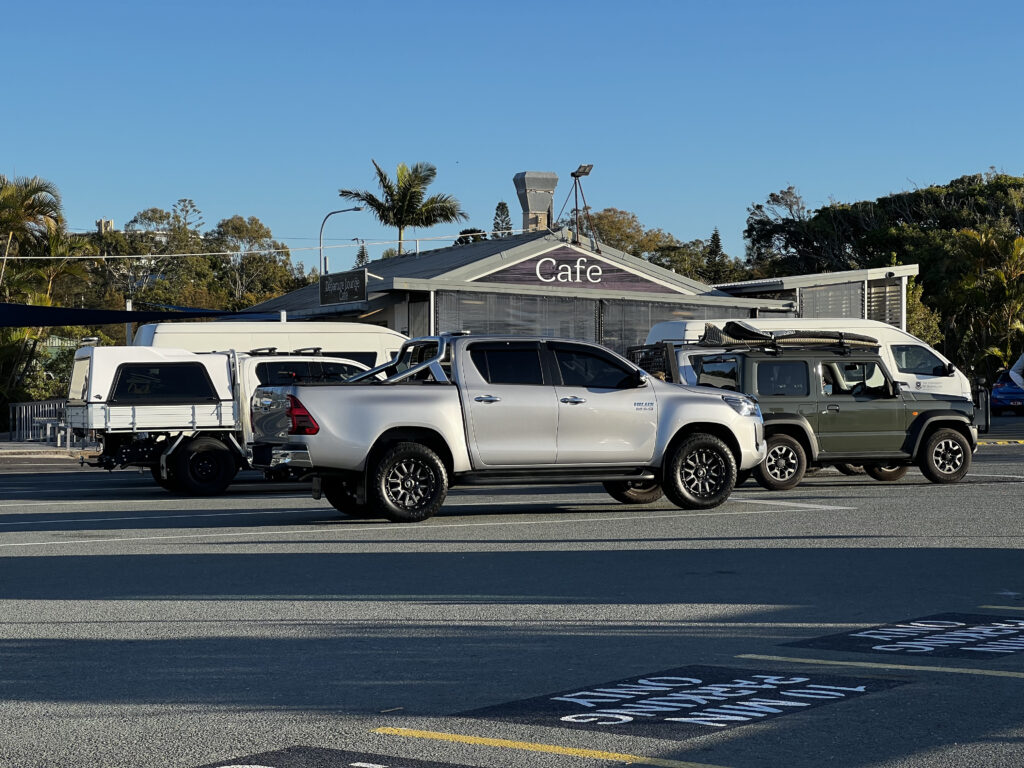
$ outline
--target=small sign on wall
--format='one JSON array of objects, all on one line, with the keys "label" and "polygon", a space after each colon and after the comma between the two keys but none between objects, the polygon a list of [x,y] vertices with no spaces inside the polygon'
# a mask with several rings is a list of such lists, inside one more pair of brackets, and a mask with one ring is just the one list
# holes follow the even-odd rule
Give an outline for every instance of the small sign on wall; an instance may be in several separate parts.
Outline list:
[{"label": "small sign on wall", "polygon": [[321,275],[319,283],[321,306],[366,300],[367,288],[367,273],[365,269],[357,269],[344,272]]}]

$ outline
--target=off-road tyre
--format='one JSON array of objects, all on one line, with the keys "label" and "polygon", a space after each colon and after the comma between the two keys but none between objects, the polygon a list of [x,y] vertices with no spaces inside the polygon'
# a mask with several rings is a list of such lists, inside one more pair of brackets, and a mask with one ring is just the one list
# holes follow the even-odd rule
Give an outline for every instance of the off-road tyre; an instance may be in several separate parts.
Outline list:
[{"label": "off-road tyre", "polygon": [[866,474],[878,481],[887,482],[897,481],[906,475],[909,466],[903,465],[868,465],[864,467]]},{"label": "off-road tyre", "polygon": [[806,453],[799,441],[789,435],[780,433],[767,438],[767,456],[754,470],[754,477],[757,483],[764,488],[775,491],[788,490],[798,485],[804,477],[807,467]]},{"label": "off-road tyre", "polygon": [[685,438],[672,450],[664,469],[662,486],[665,494],[672,503],[683,509],[707,509],[719,506],[726,501],[735,485],[736,477],[736,463],[733,454],[721,439],[707,433],[696,433]]},{"label": "off-road tyre", "polygon": [[219,495],[228,487],[238,472],[238,463],[230,448],[221,441],[211,437],[198,437],[180,446],[169,458],[172,473],[182,493],[199,496]]},{"label": "off-road tyre", "polygon": [[322,477],[321,482],[321,491],[325,499],[338,511],[349,517],[357,519],[372,519],[384,517],[369,503],[360,504],[356,502],[356,498],[349,484],[337,477]]},{"label": "off-road tyre", "polygon": [[433,516],[441,507],[446,497],[448,488],[448,477],[444,463],[433,450],[419,443],[403,442],[395,445],[379,460],[373,470],[371,478],[372,502],[380,515],[393,522],[419,522]]},{"label": "off-road tyre", "polygon": [[944,428],[933,433],[924,441],[918,459],[922,474],[931,482],[945,484],[958,482],[966,475],[971,465],[972,455],[970,443],[966,437],[954,429]]},{"label": "off-road tyre", "polygon": [[646,504],[655,502],[663,497],[664,491],[656,479],[646,481],[622,481],[604,482],[603,486],[606,492],[614,499],[624,504]]}]

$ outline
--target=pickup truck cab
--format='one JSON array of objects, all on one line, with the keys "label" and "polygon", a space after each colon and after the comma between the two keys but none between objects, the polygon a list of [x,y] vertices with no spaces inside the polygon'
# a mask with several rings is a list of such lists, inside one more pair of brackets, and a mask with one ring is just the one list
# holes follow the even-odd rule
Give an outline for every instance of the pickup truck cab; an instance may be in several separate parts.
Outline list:
[{"label": "pickup truck cab", "polygon": [[314,475],[314,495],[323,494],[340,511],[354,517],[380,517],[403,522],[424,520],[439,510],[451,484],[503,484],[601,483],[614,498],[625,503],[647,503],[664,495],[681,508],[701,509],[717,506],[729,497],[738,471],[754,468],[765,456],[761,417],[756,403],[741,394],[696,389],[659,381],[617,354],[595,344],[550,338],[447,334],[408,341],[392,362],[340,384],[258,388],[253,399],[254,461],[262,467],[302,466]]}]

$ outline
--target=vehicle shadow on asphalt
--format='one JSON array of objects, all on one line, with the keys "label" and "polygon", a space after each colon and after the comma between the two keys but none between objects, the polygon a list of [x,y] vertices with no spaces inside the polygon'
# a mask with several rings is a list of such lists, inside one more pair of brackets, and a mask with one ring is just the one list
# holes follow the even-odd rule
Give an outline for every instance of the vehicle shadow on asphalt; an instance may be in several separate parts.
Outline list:
[{"label": "vehicle shadow on asphalt", "polygon": [[[16,702],[156,706],[366,714],[401,707],[403,716],[439,716],[693,663],[765,670],[766,662],[737,661],[739,653],[795,655],[784,643],[826,635],[845,627],[903,620],[935,611],[973,607],[979,584],[1017,583],[1020,560],[1018,549],[784,548],[657,549],[644,551],[553,551],[140,554],[11,557],[2,565],[4,601],[60,601],[61,618],[44,618],[34,610],[7,611],[2,624],[0,698]],[[909,754],[980,740],[1020,727],[1019,680],[957,677],[954,695],[949,680],[900,671],[842,671],[844,675],[907,679],[903,689],[763,724],[755,729],[730,732],[730,740],[772,744],[774,765],[801,764],[809,725],[828,730],[828,752],[857,756],[843,765],[876,765]],[[106,618],[108,601],[144,601],[137,616]],[[843,716],[876,728],[873,739],[863,739],[862,728],[834,727]],[[1017,657],[999,660],[998,668],[1020,668]],[[95,605],[95,612],[80,610],[82,600]]]}]

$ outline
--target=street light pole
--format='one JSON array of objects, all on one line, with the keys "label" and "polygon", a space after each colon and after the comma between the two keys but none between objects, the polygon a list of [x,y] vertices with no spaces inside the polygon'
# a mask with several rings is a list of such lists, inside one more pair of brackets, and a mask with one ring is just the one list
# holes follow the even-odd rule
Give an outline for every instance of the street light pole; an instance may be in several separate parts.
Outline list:
[{"label": "street light pole", "polygon": [[337,210],[329,212],[324,218],[320,228],[319,241],[320,263],[320,269],[321,275],[327,274],[328,268],[328,264],[323,251],[323,235],[324,227],[329,217],[335,214],[343,212],[359,211],[363,210],[361,206],[357,206],[344,209]]}]

